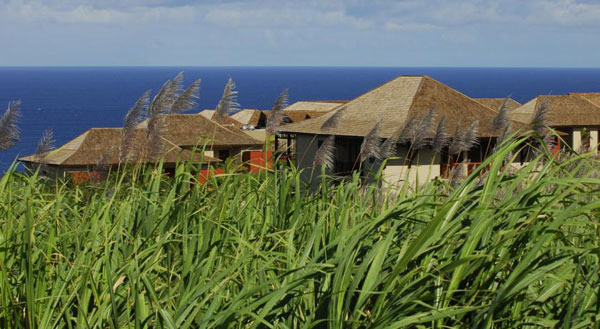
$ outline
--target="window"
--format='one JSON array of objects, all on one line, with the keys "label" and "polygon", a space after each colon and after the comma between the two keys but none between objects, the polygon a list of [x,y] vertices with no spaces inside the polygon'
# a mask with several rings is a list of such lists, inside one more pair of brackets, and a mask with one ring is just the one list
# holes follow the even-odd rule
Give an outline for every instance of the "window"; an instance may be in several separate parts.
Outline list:
[{"label": "window", "polygon": [[228,150],[219,150],[218,153],[218,159],[225,161],[230,155],[230,151]]}]

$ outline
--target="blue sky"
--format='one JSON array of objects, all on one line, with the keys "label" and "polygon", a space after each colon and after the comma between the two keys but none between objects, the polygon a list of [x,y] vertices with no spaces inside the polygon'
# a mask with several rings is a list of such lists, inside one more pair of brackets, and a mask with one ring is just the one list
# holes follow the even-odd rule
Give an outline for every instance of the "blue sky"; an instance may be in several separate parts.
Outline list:
[{"label": "blue sky", "polygon": [[0,66],[105,65],[163,65],[167,66],[218,65],[407,66],[574,67],[600,67],[600,0],[304,0],[204,1],[170,0],[0,0]]}]

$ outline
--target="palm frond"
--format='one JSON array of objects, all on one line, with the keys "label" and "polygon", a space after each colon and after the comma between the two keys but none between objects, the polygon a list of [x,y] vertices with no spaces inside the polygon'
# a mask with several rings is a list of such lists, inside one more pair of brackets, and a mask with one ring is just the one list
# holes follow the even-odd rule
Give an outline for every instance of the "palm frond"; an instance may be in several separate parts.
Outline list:
[{"label": "palm frond", "polygon": [[13,146],[15,142],[19,139],[19,135],[20,131],[18,125],[17,127],[17,122],[21,115],[20,111],[20,107],[21,103],[19,99],[15,101],[9,102],[8,107],[4,114],[0,119],[0,150],[8,149]]},{"label": "palm frond", "polygon": [[321,125],[321,129],[332,129],[336,128],[339,124],[340,120],[343,116],[344,113],[347,108],[346,106],[343,106],[339,109]]},{"label": "palm frond", "polygon": [[197,106],[196,100],[199,99],[199,94],[201,79],[198,79],[191,84],[184,92],[179,95],[171,107],[169,113],[174,114],[182,113],[182,112],[190,110]]},{"label": "palm frond", "polygon": [[225,86],[222,96],[217,106],[216,111],[216,116],[217,120],[224,118],[238,111],[240,106],[237,100],[237,96],[238,92],[235,90],[236,86],[235,82],[230,78]]},{"label": "palm frond", "polygon": [[335,137],[336,136],[332,135],[327,137],[317,151],[313,163],[314,167],[326,166],[328,168],[332,169],[334,166],[335,144]]},{"label": "palm frond", "polygon": [[37,147],[35,151],[35,156],[39,158],[44,158],[51,151],[55,148],[54,145],[55,142],[54,137],[53,131],[52,129],[48,129],[43,132],[42,136],[39,141]]},{"label": "palm frond", "polygon": [[272,108],[269,116],[267,120],[267,132],[271,134],[278,133],[282,123],[283,123],[284,113],[284,108],[286,108],[288,104],[288,90],[284,89],[279,95],[276,100]]},{"label": "palm frond", "polygon": [[432,139],[432,148],[439,154],[445,146],[446,147],[449,143],[450,137],[448,133],[448,127],[446,117],[442,116],[438,122]]},{"label": "palm frond", "polygon": [[360,157],[361,163],[368,159],[372,157],[379,159],[385,158],[381,153],[381,143],[379,135],[379,130],[381,121],[378,121],[369,132],[363,139],[360,150]]}]

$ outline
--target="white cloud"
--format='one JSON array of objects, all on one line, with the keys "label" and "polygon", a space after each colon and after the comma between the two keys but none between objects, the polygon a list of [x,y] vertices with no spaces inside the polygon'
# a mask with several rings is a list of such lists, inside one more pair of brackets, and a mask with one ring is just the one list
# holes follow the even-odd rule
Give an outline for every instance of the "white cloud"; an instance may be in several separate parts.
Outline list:
[{"label": "white cloud", "polygon": [[439,30],[443,28],[436,25],[430,24],[408,23],[402,23],[388,22],[383,26],[386,30],[394,32],[419,32]]},{"label": "white cloud", "polygon": [[193,7],[188,6],[176,7],[144,7],[140,6],[136,7],[115,9],[109,8],[99,8],[87,5],[78,5],[74,6],[62,5],[56,5],[52,7],[42,2],[34,1],[23,3],[12,1],[2,8],[0,16],[5,19],[22,19],[28,21],[33,21],[48,20],[63,23],[88,23],[103,24],[158,21],[190,21],[194,19],[195,13]]},{"label": "white cloud", "polygon": [[528,17],[528,22],[532,23],[551,24],[558,24],[568,26],[584,26],[588,25],[595,26],[600,26],[600,4],[596,3],[591,3],[572,0],[564,0],[546,1],[536,0]]}]

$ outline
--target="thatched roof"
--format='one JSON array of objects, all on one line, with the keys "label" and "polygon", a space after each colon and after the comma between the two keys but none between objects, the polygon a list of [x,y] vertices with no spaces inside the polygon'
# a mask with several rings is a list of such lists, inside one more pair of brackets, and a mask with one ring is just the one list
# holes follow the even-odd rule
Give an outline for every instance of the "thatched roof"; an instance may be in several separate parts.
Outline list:
[{"label": "thatched roof", "polygon": [[[166,126],[165,134],[165,138],[177,145],[182,147],[186,146],[207,145],[214,147],[233,146],[262,146],[264,143],[249,136],[237,128],[227,127],[210,120],[199,114],[169,114],[161,116]],[[138,127],[144,128],[147,124],[145,120]]]},{"label": "thatched roof", "polygon": [[330,101],[301,101],[294,103],[284,109],[287,111],[300,111],[321,112],[327,112],[343,104],[347,103],[349,101],[341,101],[334,100]]},{"label": "thatched roof", "polygon": [[266,120],[266,114],[260,110],[256,109],[244,109],[237,112],[230,117],[239,122],[243,125],[255,126],[255,127],[260,125],[262,119],[263,121]]},{"label": "thatched roof", "polygon": [[312,119],[319,117],[327,113],[328,112],[318,111],[317,111],[295,110],[284,110],[284,113],[293,123],[300,122],[305,120]]},{"label": "thatched roof", "polygon": [[[50,165],[67,166],[93,166],[97,164],[101,161],[108,165],[116,165],[120,163],[119,158],[119,148],[122,136],[122,128],[92,128],[58,148],[50,152],[44,157],[39,157],[35,155],[26,156],[18,159],[22,162],[43,163]],[[189,150],[185,150],[165,139],[162,147],[163,151],[160,157],[166,163],[174,163],[178,160],[185,161],[201,161],[204,163],[219,162],[220,160],[210,157],[204,156],[199,152],[193,153]],[[156,160],[148,157],[147,142],[147,131],[144,129],[135,129],[135,135],[131,144],[129,163],[151,163]]]},{"label": "thatched roof", "polygon": [[600,106],[600,92],[595,92],[597,93],[569,93],[569,95],[584,97],[585,98],[599,106]]},{"label": "thatched roof", "polygon": [[600,106],[596,104],[584,97],[576,95],[552,95],[550,96],[538,96],[510,113],[512,119],[527,123],[532,121],[535,111],[543,100],[546,99],[548,107],[547,124],[554,127],[567,126],[577,126],[600,125]]},{"label": "thatched roof", "polygon": [[[381,121],[380,128],[380,137],[388,138],[412,116],[421,117],[431,109],[436,109],[438,117],[445,116],[449,126],[449,131],[453,131],[459,123],[465,130],[475,120],[479,120],[479,136],[484,137],[497,136],[499,132],[490,131],[491,123],[497,112],[461,93],[427,76],[400,76],[366,93],[328,113],[318,118],[283,126],[282,132],[317,134],[357,136],[365,136],[375,124]],[[346,108],[341,116],[338,126],[332,129],[321,129],[322,124],[342,108]],[[518,123],[513,123],[517,127],[523,126]]]},{"label": "thatched roof", "polygon": [[[504,101],[504,98],[474,98],[476,101],[482,104],[495,110],[498,110]],[[507,103],[507,105],[510,111],[511,111],[521,106],[522,104],[511,98],[508,98]]]}]

